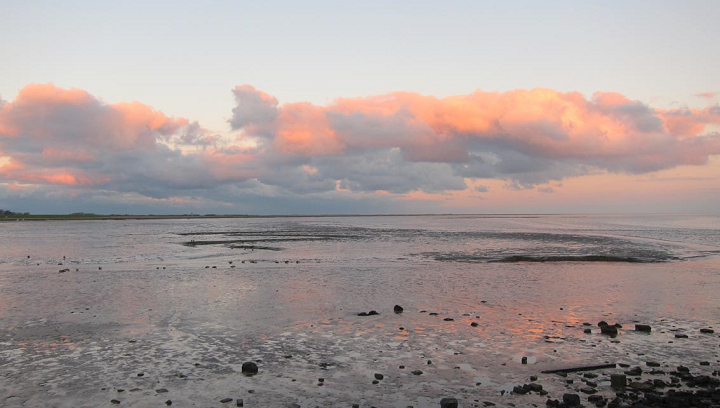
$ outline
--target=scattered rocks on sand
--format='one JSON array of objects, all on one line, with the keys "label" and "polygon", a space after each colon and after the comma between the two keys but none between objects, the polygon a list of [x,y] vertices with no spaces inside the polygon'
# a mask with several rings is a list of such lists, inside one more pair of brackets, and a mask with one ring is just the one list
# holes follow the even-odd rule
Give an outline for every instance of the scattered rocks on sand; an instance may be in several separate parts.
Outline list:
[{"label": "scattered rocks on sand", "polygon": [[399,314],[400,314],[405,310],[399,305],[395,305],[394,308],[394,313]]},{"label": "scattered rocks on sand", "polygon": [[571,394],[567,393],[563,395],[563,401],[566,406],[570,407],[579,406],[580,404],[580,396],[577,394]]},{"label": "scattered rocks on sand", "polygon": [[447,398],[442,398],[440,402],[440,407],[443,408],[458,408],[458,400],[455,398],[449,397],[445,397]]},{"label": "scattered rocks on sand", "polygon": [[255,363],[251,362],[244,362],[242,366],[241,370],[244,375],[250,376],[254,375],[258,373],[258,367]]},{"label": "scattered rocks on sand", "polygon": [[368,316],[379,315],[378,311],[372,310],[368,312],[361,312],[357,314],[357,316],[361,316],[363,317]]},{"label": "scattered rocks on sand", "polygon": [[636,324],[635,327],[635,331],[645,332],[649,332],[648,333],[652,330],[650,325],[640,324]]}]

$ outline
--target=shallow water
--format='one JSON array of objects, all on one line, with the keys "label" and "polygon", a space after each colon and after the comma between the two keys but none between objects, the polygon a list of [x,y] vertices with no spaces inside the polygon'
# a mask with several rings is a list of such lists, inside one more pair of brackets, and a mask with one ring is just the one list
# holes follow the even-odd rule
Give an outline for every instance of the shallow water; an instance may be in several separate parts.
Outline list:
[{"label": "shallow water", "polygon": [[[246,406],[351,406],[436,407],[441,396],[457,396],[464,407],[490,400],[499,406],[544,404],[544,397],[506,392],[547,368],[614,362],[636,365],[655,360],[672,367],[685,363],[699,372],[718,370],[718,335],[699,334],[699,328],[720,327],[720,216],[441,216],[17,222],[0,224],[0,403],[9,406],[96,407],[117,399],[125,406],[158,406],[170,398],[175,406],[223,406],[221,398],[243,398]],[[539,380],[554,398],[581,384],[568,385],[556,376],[541,375]],[[601,335],[595,325],[600,319],[624,325],[616,339]],[[259,359],[260,374],[251,378],[239,374],[242,362]],[[634,321],[654,326],[650,335],[633,332]],[[381,315],[360,318],[357,313],[376,309]],[[584,334],[582,322],[592,322],[593,334]],[[374,372],[385,374],[379,384],[372,384]],[[393,314],[395,303],[406,308],[402,314]],[[674,339],[676,332],[688,333],[689,339]]]}]

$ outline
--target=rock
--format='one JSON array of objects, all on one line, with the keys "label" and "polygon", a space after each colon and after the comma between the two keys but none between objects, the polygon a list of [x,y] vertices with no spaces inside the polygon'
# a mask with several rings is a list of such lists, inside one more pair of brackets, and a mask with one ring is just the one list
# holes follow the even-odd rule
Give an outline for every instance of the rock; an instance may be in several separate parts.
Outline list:
[{"label": "rock", "polygon": [[438,313],[436,312],[430,312],[429,315],[432,316],[438,316]]},{"label": "rock", "polygon": [[427,365],[432,365],[432,360],[427,360]]},{"label": "rock", "polygon": [[479,325],[480,324],[476,322],[472,322],[470,325],[473,327],[478,327]]},{"label": "rock", "polygon": [[527,364],[528,359],[526,358],[528,357],[522,357],[521,360],[521,364]]},{"label": "rock", "polygon": [[400,369],[405,369],[405,366],[404,365],[400,365],[399,368]]},{"label": "rock", "polygon": [[454,321],[454,319],[449,317],[442,319],[445,321]]},{"label": "rock", "polygon": [[242,399],[237,399],[236,402],[236,406],[239,407],[243,407],[244,405],[244,400]]},{"label": "rock", "polygon": [[690,372],[689,368],[681,365],[682,366],[678,366],[676,370],[678,372],[684,373],[688,373]]},{"label": "rock", "polygon": [[375,379],[379,380],[383,380],[384,376],[384,375],[379,373],[375,373],[374,375]]},{"label": "rock", "polygon": [[258,367],[255,363],[251,362],[244,362],[241,369],[242,373],[247,376],[251,376],[257,374],[258,372]]},{"label": "rock", "polygon": [[645,363],[647,364],[646,365],[650,367],[660,367],[660,363],[649,361]]},{"label": "rock", "polygon": [[707,328],[702,328],[701,330],[700,328],[700,333],[707,334],[713,334],[715,330]]},{"label": "rock", "polygon": [[580,396],[577,394],[571,394],[567,393],[563,395],[563,402],[564,402],[566,406],[570,407],[579,406],[580,404]]},{"label": "rock", "polygon": [[379,382],[378,380],[374,380],[373,379],[372,384],[376,385],[380,383]]},{"label": "rock", "polygon": [[699,363],[699,365],[704,366],[708,366],[711,364],[707,361],[703,361]]},{"label": "rock", "polygon": [[222,403],[226,403],[234,401],[233,400],[233,398],[225,398],[219,401]]},{"label": "rock", "polygon": [[368,316],[376,315],[380,315],[379,314],[377,311],[373,310],[372,310],[368,312]]},{"label": "rock", "polygon": [[622,374],[611,374],[610,380],[611,382],[611,386],[614,388],[624,388],[627,384],[627,379],[626,375]]},{"label": "rock", "polygon": [[635,331],[648,332],[648,333],[651,332],[651,327],[650,325],[640,324],[636,324],[635,327]]},{"label": "rock", "polygon": [[168,391],[167,389],[163,388],[159,389],[156,389],[155,392],[159,394],[162,393],[167,393]]},{"label": "rock", "polygon": [[646,382],[630,382],[629,387],[640,391],[649,391],[653,389],[654,388],[652,383]]},{"label": "rock", "polygon": [[527,394],[529,390],[528,390],[521,386],[514,386],[512,392],[520,395]]},{"label": "rock", "polygon": [[172,405],[172,401],[171,400],[167,400],[166,402],[165,400],[165,405],[170,406]]},{"label": "rock", "polygon": [[540,384],[534,383],[530,383],[532,384],[528,384],[528,388],[532,391],[537,392],[539,392],[543,390],[543,386]]},{"label": "rock", "polygon": [[[601,321],[596,325],[599,327],[608,326],[608,323],[605,321]],[[570,395],[572,394],[567,394]]]},{"label": "rock", "polygon": [[488,407],[493,406],[497,405],[496,404],[490,401],[484,401],[483,404],[483,406]]},{"label": "rock", "polygon": [[584,329],[584,333],[587,334],[591,334],[592,332],[592,330],[588,328],[589,329]]},{"label": "rock", "polygon": [[458,408],[458,401],[456,398],[446,397],[447,398],[442,398],[440,402],[440,407],[443,408]]},{"label": "rock", "polygon": [[537,381],[538,377],[536,376],[531,376],[530,379],[530,381]]},{"label": "rock", "polygon": [[138,372],[137,377],[143,377],[144,375],[144,373],[139,373]]},{"label": "rock", "polygon": [[643,370],[638,366],[636,366],[631,369],[624,372],[626,375],[633,376],[638,376],[642,375]]},{"label": "rock", "polygon": [[368,313],[366,312],[361,312],[356,315],[359,316],[363,317],[368,316]]},{"label": "rock", "polygon": [[111,402],[113,404],[120,404],[121,402],[121,401],[114,399],[112,399]]},{"label": "rock", "polygon": [[399,314],[400,314],[404,311],[403,307],[399,306],[400,305],[395,305],[393,311],[394,309],[394,313]]},{"label": "rock", "polygon": [[584,387],[580,389],[580,391],[586,394],[593,394],[597,393],[597,390],[591,387]]},{"label": "rock", "polygon": [[411,371],[412,374],[418,376],[418,375],[422,375],[424,373],[420,370],[415,370]]},{"label": "rock", "polygon": [[679,338],[677,339],[684,338],[688,338],[688,335],[684,334],[675,334],[675,338]]},{"label": "rock", "polygon": [[601,333],[607,335],[612,336],[616,336],[618,333],[618,328],[615,326],[603,325],[605,326],[600,326],[601,330]]}]

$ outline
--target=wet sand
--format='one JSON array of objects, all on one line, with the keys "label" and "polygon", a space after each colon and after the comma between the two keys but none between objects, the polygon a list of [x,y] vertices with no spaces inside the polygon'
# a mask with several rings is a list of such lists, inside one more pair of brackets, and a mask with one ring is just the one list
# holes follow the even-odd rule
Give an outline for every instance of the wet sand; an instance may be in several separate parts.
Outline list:
[{"label": "wet sand", "polygon": [[[692,374],[718,378],[720,343],[718,314],[720,279],[719,259],[649,264],[560,262],[549,264],[525,263],[444,266],[434,261],[344,265],[295,257],[287,264],[271,251],[251,254],[247,251],[205,261],[107,264],[68,263],[69,272],[57,273],[65,265],[2,265],[0,283],[0,405],[10,407],[164,406],[167,400],[174,406],[221,407],[243,405],[247,407],[351,407],[439,407],[442,397],[458,398],[460,406],[545,406],[547,399],[562,399],[564,393],[579,394],[584,406],[593,406],[581,389],[589,387],[610,400],[616,396],[608,377],[639,365],[645,372],[638,378],[670,381],[677,366],[686,365]],[[583,371],[566,376],[540,373],[545,369],[614,363],[628,366],[592,371],[598,378],[586,378]],[[601,334],[596,324],[601,320],[622,325],[616,338]],[[548,394],[513,392],[514,387],[535,382]],[[259,373],[251,377],[241,374],[241,365],[247,361],[257,362]],[[634,331],[636,322],[653,326],[650,334]],[[376,309],[380,315],[363,317],[356,314]],[[392,311],[396,303],[405,309],[400,315]],[[653,375],[648,362],[661,364]],[[699,332],[712,327],[716,333]]]}]

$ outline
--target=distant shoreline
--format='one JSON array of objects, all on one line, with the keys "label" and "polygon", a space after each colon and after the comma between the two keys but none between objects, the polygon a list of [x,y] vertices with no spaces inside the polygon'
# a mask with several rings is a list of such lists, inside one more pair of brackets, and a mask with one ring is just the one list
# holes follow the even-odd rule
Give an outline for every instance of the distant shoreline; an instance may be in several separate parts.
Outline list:
[{"label": "distant shoreline", "polygon": [[712,215],[710,214],[678,214],[656,213],[644,213],[630,214],[626,213],[572,214],[551,213],[545,214],[486,214],[438,213],[410,214],[319,214],[315,215],[305,214],[297,214],[285,215],[281,214],[269,215],[229,214],[218,214],[196,215],[192,214],[174,215],[108,215],[79,213],[81,214],[43,214],[31,215],[24,214],[0,215],[0,222],[33,221],[43,221],[66,220],[70,221],[87,220],[155,220],[188,219],[230,219],[285,218],[341,218],[364,217],[417,217],[440,216],[465,216],[489,218],[533,218],[553,216],[574,217],[601,216],[622,216],[679,215]]},{"label": "distant shoreline", "polygon": [[286,215],[173,215],[97,215],[93,214],[81,215],[75,215],[71,214],[65,215],[16,215],[0,217],[0,222],[29,221],[74,220],[153,220],[176,219],[202,219],[257,218],[324,218],[341,217],[345,218],[352,217],[412,217],[435,216],[482,216],[490,218],[502,218],[513,217],[534,218],[543,215],[521,214],[449,214],[330,214],[310,215],[306,214]]}]

